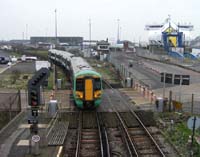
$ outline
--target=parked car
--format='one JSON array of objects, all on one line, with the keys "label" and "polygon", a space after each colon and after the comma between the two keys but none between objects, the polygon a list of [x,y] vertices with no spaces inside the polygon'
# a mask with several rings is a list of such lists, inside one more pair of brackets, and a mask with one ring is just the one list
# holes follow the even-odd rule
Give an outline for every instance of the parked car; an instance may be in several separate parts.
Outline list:
[{"label": "parked car", "polygon": [[7,64],[10,60],[10,59],[6,57],[0,56],[0,64]]}]

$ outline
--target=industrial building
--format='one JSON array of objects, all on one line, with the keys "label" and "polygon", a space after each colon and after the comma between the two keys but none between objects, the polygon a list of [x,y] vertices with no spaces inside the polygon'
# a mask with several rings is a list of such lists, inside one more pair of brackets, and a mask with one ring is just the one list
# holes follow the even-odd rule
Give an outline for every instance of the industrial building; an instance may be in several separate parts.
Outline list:
[{"label": "industrial building", "polygon": [[[58,43],[64,43],[70,46],[81,46],[83,42],[83,37],[60,37],[60,36],[56,38],[57,37],[50,37],[38,36],[34,36],[36,37],[31,37],[30,40],[31,44],[45,43],[49,43],[53,44]],[[56,40],[57,38],[57,42]]]}]

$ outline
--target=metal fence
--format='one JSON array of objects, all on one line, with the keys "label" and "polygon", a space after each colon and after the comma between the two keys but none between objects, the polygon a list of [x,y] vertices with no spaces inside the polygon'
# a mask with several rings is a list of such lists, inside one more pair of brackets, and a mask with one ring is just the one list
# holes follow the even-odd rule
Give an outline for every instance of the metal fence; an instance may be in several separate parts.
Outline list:
[{"label": "metal fence", "polygon": [[173,92],[172,93],[172,100],[177,101],[175,102],[180,102],[180,103],[182,110],[182,111],[194,114],[200,114],[200,94],[185,93]]},{"label": "metal fence", "polygon": [[[59,106],[59,108],[66,109],[64,108],[69,108],[71,102],[73,102],[71,95],[71,91],[69,90],[65,90],[55,91],[57,92],[53,91],[46,91],[46,90],[41,93],[41,101],[40,103],[42,108],[45,109],[46,109],[50,101],[50,100],[54,99],[52,100],[56,100],[59,102],[57,102]],[[20,100],[19,102],[20,104],[20,108],[21,110],[25,110],[30,107],[28,103],[28,91],[26,90],[22,90],[19,92],[20,98],[19,96]],[[70,99],[70,104],[69,102]]]},{"label": "metal fence", "polygon": [[0,90],[0,111],[17,111],[17,112],[21,111],[21,102],[20,91],[6,90],[7,91],[3,90]]}]

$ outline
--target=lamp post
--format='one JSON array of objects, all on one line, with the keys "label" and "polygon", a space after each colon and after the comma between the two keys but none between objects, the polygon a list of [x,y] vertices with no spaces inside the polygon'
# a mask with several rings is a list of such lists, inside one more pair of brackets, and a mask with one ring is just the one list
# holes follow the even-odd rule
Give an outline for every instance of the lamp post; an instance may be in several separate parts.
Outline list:
[{"label": "lamp post", "polygon": [[[56,73],[57,73],[56,65],[54,63],[53,68],[53,89],[56,90],[57,89],[57,85],[56,80],[57,82],[57,77]],[[55,9],[55,48],[56,48],[58,43],[57,42],[57,9]]]},{"label": "lamp post", "polygon": [[89,19],[89,52],[91,52],[91,19]]},{"label": "lamp post", "polygon": [[26,40],[28,40],[28,24],[26,24]]},{"label": "lamp post", "polygon": [[55,43],[55,47],[57,44],[57,9],[55,9],[55,41],[56,39]]},{"label": "lamp post", "polygon": [[120,34],[119,31],[120,33],[120,25],[119,27],[120,23],[120,19],[117,19],[117,26],[118,24],[117,31],[117,42],[118,44],[120,40],[120,36],[119,38]]}]

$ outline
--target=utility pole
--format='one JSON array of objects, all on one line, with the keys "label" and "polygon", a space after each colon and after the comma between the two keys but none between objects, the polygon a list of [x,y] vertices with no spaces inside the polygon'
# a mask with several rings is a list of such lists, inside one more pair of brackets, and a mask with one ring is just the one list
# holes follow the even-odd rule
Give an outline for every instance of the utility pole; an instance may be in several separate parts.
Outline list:
[{"label": "utility pole", "polygon": [[91,19],[89,19],[89,52],[91,52]]},{"label": "utility pole", "polygon": [[55,37],[56,43],[55,41],[55,46],[57,46],[57,10],[55,8]]},{"label": "utility pole", "polygon": [[163,86],[163,101],[165,98],[165,87],[166,75],[165,77],[166,73],[164,71],[164,75]]},{"label": "utility pole", "polygon": [[28,40],[28,24],[26,24],[26,40]]},{"label": "utility pole", "polygon": [[172,100],[172,91],[170,89],[169,94],[169,112],[171,112],[171,108]]},{"label": "utility pole", "polygon": [[123,40],[122,39],[122,27],[120,26],[119,39]]},{"label": "utility pole", "polygon": [[192,98],[191,107],[191,113],[193,114],[194,101],[194,94],[192,94]]},{"label": "utility pole", "polygon": [[182,81],[183,80],[182,75],[180,75],[180,79],[179,90],[179,102],[181,102],[181,93]]},{"label": "utility pole", "polygon": [[[56,84],[57,78],[57,71],[55,63],[53,66],[53,89],[56,90],[57,88],[57,82]],[[56,48],[58,43],[57,36],[57,11],[55,8],[55,48]]]},{"label": "utility pole", "polygon": [[120,37],[120,32],[119,34],[120,30],[120,25],[119,27],[120,23],[119,25],[120,22],[120,19],[117,19],[118,28],[117,29],[117,43],[119,43],[120,39],[119,35]]},{"label": "utility pole", "polygon": [[24,32],[22,32],[22,40],[24,40]]}]

